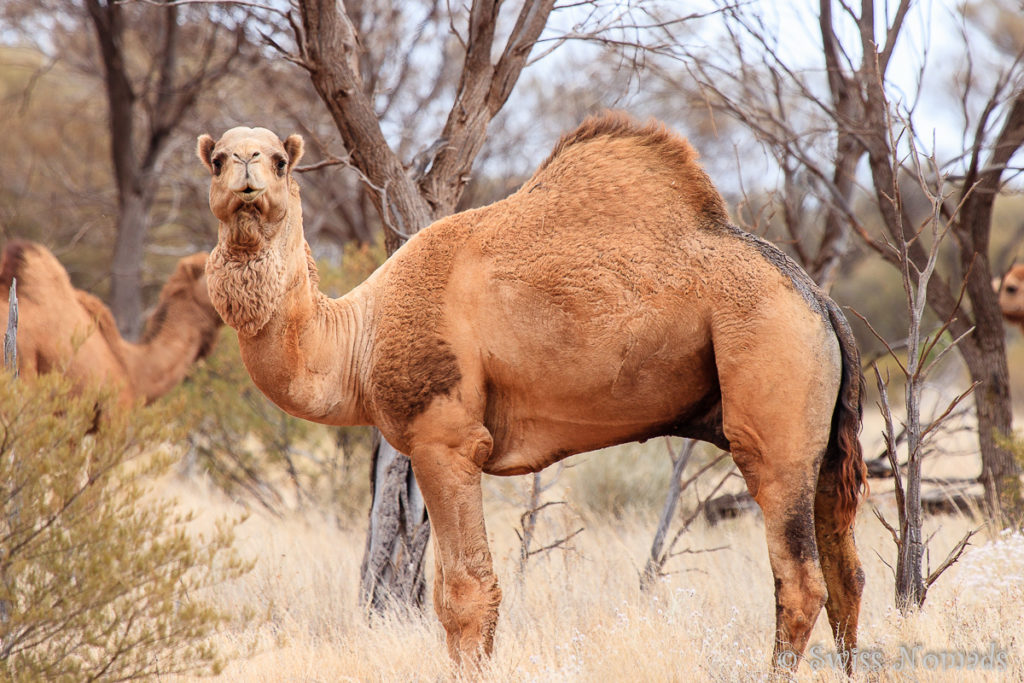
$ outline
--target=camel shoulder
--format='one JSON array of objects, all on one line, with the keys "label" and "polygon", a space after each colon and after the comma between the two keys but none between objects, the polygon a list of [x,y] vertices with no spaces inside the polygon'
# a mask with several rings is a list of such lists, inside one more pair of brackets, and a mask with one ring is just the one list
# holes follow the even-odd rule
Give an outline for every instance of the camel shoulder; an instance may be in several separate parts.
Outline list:
[{"label": "camel shoulder", "polygon": [[446,293],[458,252],[470,235],[469,225],[454,216],[439,221],[415,236],[393,255],[377,275],[374,296],[374,326],[371,358],[373,382],[370,392],[374,410],[386,420],[396,425],[406,424],[425,410],[435,397],[449,394],[461,380],[462,374],[454,351],[446,336]]}]

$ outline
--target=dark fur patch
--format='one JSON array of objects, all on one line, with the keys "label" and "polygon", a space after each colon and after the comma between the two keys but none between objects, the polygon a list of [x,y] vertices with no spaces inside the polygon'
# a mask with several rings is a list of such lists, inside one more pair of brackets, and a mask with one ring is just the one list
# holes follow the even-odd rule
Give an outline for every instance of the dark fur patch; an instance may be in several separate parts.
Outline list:
[{"label": "dark fur patch", "polygon": [[415,417],[424,411],[435,397],[449,395],[463,377],[451,343],[446,341],[444,328],[445,306],[443,299],[451,273],[455,256],[466,234],[466,228],[454,217],[433,225],[415,238],[406,248],[403,258],[394,262],[385,281],[386,293],[377,301],[371,375],[374,384],[371,394],[375,408],[397,427],[405,428]]},{"label": "dark fur patch", "polygon": [[814,517],[810,508],[798,506],[790,511],[786,519],[783,533],[787,549],[792,557],[802,562],[811,561],[817,561],[818,557],[815,538]]},{"label": "dark fur patch", "polygon": [[728,441],[724,436],[722,415],[721,392],[716,380],[714,388],[697,403],[671,421],[656,425],[635,436],[632,440],[643,442],[649,439],[661,436],[676,436],[704,441],[725,450],[731,450]]},{"label": "dark fur patch", "polygon": [[447,342],[435,336],[421,336],[414,339],[404,350],[402,363],[376,369],[374,399],[389,415],[406,423],[424,411],[435,397],[450,394],[452,390],[461,380],[461,373],[455,356]]},{"label": "dark fur patch", "polygon": [[159,335],[168,320],[170,302],[166,300],[160,302],[157,308],[146,321],[145,328],[140,340],[140,343],[144,344],[149,342]]},{"label": "dark fur patch", "polygon": [[22,271],[26,264],[26,252],[34,246],[27,241],[16,239],[8,242],[5,246],[0,264],[0,285],[9,289],[14,278],[21,278]]},{"label": "dark fur patch", "polygon": [[835,302],[826,297],[825,302],[831,325],[839,341],[842,358],[842,370],[839,394],[833,417],[829,442],[821,468],[833,473],[836,481],[835,504],[835,520],[842,530],[853,524],[859,502],[867,489],[867,471],[859,438],[862,422],[864,377],[861,368],[859,352],[849,323]]},{"label": "dark fur patch", "polygon": [[219,332],[219,324],[211,327],[202,329],[201,334],[200,343],[195,355],[194,360],[195,361],[205,358],[209,355],[213,348]]}]

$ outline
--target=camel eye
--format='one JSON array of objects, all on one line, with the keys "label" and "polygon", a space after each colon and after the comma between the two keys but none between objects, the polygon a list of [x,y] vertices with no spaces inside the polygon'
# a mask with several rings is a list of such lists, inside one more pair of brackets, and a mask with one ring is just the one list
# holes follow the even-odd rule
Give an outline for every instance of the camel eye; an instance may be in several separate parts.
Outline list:
[{"label": "camel eye", "polygon": [[222,157],[218,156],[212,160],[212,164],[216,175],[219,175],[223,164]]},{"label": "camel eye", "polygon": [[1006,293],[1011,295],[1015,295],[1017,293],[1018,289],[1017,285],[1009,284],[1004,287]]},{"label": "camel eye", "polygon": [[275,167],[279,175],[283,175],[287,167],[287,161],[281,157],[277,157],[275,163]]}]

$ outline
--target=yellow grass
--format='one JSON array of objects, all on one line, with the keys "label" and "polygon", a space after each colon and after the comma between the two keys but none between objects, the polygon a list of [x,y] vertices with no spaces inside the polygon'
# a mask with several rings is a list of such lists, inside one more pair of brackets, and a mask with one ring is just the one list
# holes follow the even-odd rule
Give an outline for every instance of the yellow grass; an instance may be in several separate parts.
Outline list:
[{"label": "yellow grass", "polygon": [[[657,506],[624,507],[618,516],[594,512],[573,497],[573,487],[598,474],[616,474],[602,459],[613,458],[643,468],[632,447],[584,457],[582,466],[564,473],[548,498],[564,496],[572,504],[542,518],[542,532],[549,538],[584,525],[568,553],[556,551],[531,561],[522,580],[517,577],[519,542],[513,530],[522,509],[512,500],[525,489],[529,478],[487,479],[485,492],[492,549],[504,594],[494,653],[481,678],[486,681],[613,681],[766,680],[774,625],[773,587],[760,518],[748,517],[709,527],[699,522],[681,544],[695,550],[726,545],[723,551],[684,555],[671,561],[674,573],[645,595],[637,583],[655,526]],[[215,600],[236,612],[251,610],[254,617],[219,635],[217,644],[233,657],[221,681],[431,681],[453,679],[441,628],[430,608],[422,616],[368,620],[358,606],[357,586],[365,536],[362,524],[345,530],[319,513],[294,514],[283,521],[255,511],[239,529],[239,547],[257,566],[246,578],[216,590]],[[1019,534],[993,540],[982,533],[960,563],[933,585],[923,610],[904,619],[892,608],[893,583],[885,562],[895,564],[892,540],[869,510],[863,509],[857,523],[858,542],[868,579],[859,640],[865,661],[881,671],[865,680],[1024,680],[1024,641],[1021,636],[1024,595],[1024,540]],[[200,512],[199,526],[240,509],[199,482],[180,480],[167,485],[167,493]],[[799,680],[845,680],[824,658],[835,653],[823,612],[811,637],[811,656],[800,666]],[[927,519],[933,566],[973,524],[962,517],[945,516]],[[1006,669],[965,671],[956,656],[972,653],[999,657]],[[896,671],[895,666],[914,657],[911,670]],[[664,477],[650,484],[651,491],[663,491]],[[890,506],[884,493],[877,498],[883,508]]]}]

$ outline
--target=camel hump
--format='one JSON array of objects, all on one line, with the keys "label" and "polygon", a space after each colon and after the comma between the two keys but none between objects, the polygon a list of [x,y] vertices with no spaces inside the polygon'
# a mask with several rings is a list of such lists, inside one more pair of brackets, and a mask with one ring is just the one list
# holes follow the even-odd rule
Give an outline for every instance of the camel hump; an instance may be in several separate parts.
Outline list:
[{"label": "camel hump", "polygon": [[607,178],[630,175],[639,171],[626,160],[639,161],[644,172],[657,168],[663,172],[663,177],[685,201],[714,223],[728,223],[728,213],[723,199],[699,163],[699,155],[686,139],[670,130],[665,124],[652,119],[643,124],[624,112],[611,110],[586,118],[578,128],[562,136],[547,159],[541,164],[524,187],[530,188],[544,181],[545,177],[564,175],[569,177],[592,176]]},{"label": "camel hump", "polygon": [[610,110],[599,114],[588,117],[573,131],[563,134],[547,159],[539,166],[538,171],[542,170],[574,146],[603,137],[622,139],[625,138],[634,139],[638,144],[671,151],[684,164],[696,163],[697,153],[686,140],[670,131],[666,125],[653,119],[644,125],[624,112]]},{"label": "camel hump", "polygon": [[28,296],[34,288],[44,285],[71,288],[70,280],[65,269],[51,252],[42,245],[28,240],[12,239],[5,245],[0,263],[0,285],[9,290],[13,279],[17,278],[19,296]]},{"label": "camel hump", "polygon": [[0,262],[0,284],[9,289],[14,278],[18,278],[19,282],[23,280],[26,269],[26,265],[32,253],[40,248],[38,244],[21,239],[13,239],[6,244]]}]

